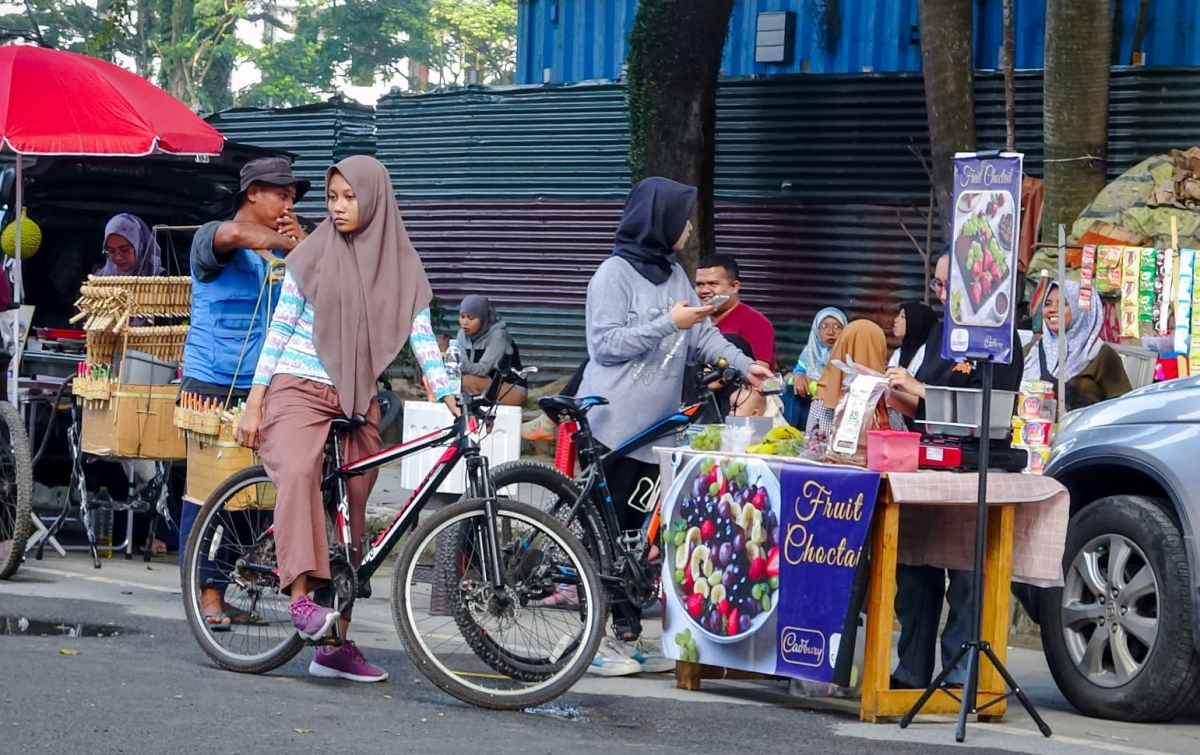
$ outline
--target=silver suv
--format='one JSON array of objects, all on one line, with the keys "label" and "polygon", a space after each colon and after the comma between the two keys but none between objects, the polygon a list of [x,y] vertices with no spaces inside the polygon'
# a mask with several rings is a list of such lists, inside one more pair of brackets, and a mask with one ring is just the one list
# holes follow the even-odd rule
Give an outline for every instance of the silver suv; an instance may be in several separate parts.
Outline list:
[{"label": "silver suv", "polygon": [[1062,419],[1046,473],[1070,489],[1071,515],[1064,559],[1064,587],[1020,595],[1035,621],[1039,621],[1045,656],[1058,687],[1073,706],[1089,716],[1132,721],[1165,721],[1190,708],[1200,690],[1200,558],[1196,546],[1200,520],[1200,376],[1146,386],[1123,397],[1070,413]]}]

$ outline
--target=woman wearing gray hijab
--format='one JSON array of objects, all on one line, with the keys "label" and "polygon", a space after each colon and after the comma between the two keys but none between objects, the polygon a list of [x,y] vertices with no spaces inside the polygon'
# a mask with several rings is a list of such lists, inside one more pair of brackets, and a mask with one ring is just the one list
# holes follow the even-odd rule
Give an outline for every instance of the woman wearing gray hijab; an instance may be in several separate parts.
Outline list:
[{"label": "woman wearing gray hijab", "polygon": [[[463,390],[472,393],[480,393],[489,389],[495,370],[520,369],[519,358],[515,356],[516,348],[506,324],[488,299],[479,295],[472,295],[464,298],[460,306],[459,322],[460,326],[456,339],[460,354]],[[527,398],[527,385],[506,376],[497,401],[502,405],[523,406]]]}]

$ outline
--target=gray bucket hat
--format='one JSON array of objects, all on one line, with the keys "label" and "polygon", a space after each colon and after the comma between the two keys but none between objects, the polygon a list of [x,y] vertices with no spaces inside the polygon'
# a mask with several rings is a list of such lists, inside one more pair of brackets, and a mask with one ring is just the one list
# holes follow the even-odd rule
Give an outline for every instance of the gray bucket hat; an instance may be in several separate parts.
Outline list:
[{"label": "gray bucket hat", "polygon": [[240,205],[244,199],[246,192],[252,183],[259,183],[280,186],[296,186],[296,202],[301,199],[311,187],[311,181],[296,177],[292,170],[290,161],[282,157],[266,157],[253,160],[245,164],[241,170],[239,190],[235,198],[235,204]]}]

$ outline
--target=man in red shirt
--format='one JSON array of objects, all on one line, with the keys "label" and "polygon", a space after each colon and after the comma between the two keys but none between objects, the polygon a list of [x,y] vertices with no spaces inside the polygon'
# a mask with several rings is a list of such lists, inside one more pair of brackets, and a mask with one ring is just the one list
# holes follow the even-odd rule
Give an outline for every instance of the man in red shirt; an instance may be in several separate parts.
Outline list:
[{"label": "man in red shirt", "polygon": [[745,339],[750,345],[754,359],[775,369],[775,330],[767,318],[755,309],[740,301],[740,284],[738,263],[730,255],[711,255],[699,262],[697,271],[695,289],[700,300],[707,305],[714,296],[722,295],[729,297],[728,301],[718,307],[713,317],[713,323],[723,335],[736,334]]}]

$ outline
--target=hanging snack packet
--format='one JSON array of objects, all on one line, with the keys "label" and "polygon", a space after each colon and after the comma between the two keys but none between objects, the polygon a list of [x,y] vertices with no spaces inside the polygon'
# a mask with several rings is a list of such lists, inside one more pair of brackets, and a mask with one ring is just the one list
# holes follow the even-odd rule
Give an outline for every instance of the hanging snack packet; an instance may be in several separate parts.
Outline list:
[{"label": "hanging snack packet", "polygon": [[1096,293],[1103,295],[1118,294],[1121,289],[1122,267],[1122,247],[1116,246],[1098,246],[1096,250],[1096,269],[1094,286]]},{"label": "hanging snack packet", "polygon": [[1192,315],[1195,250],[1191,249],[1181,249],[1179,253],[1179,265],[1178,284],[1175,303],[1174,349],[1177,353],[1190,355],[1190,349],[1192,341]]},{"label": "hanging snack packet", "polygon": [[1172,288],[1174,272],[1175,249],[1162,249],[1157,251],[1155,269],[1153,323],[1154,335],[1162,337],[1171,335],[1169,324],[1173,301]]},{"label": "hanging snack packet", "polygon": [[1158,271],[1157,263],[1158,257],[1158,250],[1149,247],[1141,249],[1138,282],[1139,336],[1152,336],[1154,332],[1155,294],[1155,283]]},{"label": "hanging snack packet", "polygon": [[1081,286],[1079,295],[1078,306],[1081,311],[1091,310],[1094,291],[1094,278],[1096,267],[1096,247],[1091,245],[1085,245],[1082,252],[1080,275]]},{"label": "hanging snack packet", "polygon": [[1140,247],[1124,247],[1122,253],[1122,279],[1121,286],[1120,335],[1124,338],[1135,338],[1139,335],[1138,326],[1140,302],[1139,293],[1140,261],[1141,251]]}]

